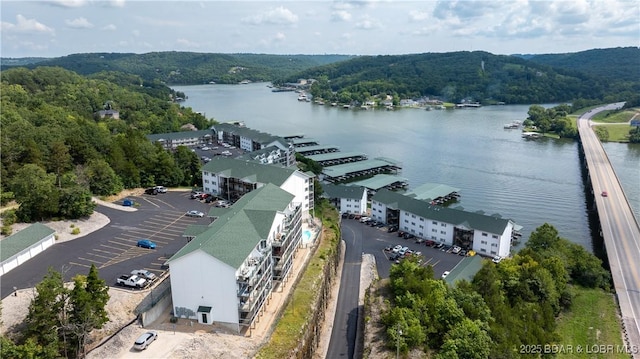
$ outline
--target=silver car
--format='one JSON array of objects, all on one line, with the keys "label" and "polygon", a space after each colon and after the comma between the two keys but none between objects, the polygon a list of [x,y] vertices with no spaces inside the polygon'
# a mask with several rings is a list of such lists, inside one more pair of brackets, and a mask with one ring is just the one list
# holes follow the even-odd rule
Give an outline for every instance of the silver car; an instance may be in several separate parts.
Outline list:
[{"label": "silver car", "polygon": [[156,340],[158,335],[156,331],[148,331],[140,336],[135,342],[133,347],[137,350],[145,350],[152,342]]}]

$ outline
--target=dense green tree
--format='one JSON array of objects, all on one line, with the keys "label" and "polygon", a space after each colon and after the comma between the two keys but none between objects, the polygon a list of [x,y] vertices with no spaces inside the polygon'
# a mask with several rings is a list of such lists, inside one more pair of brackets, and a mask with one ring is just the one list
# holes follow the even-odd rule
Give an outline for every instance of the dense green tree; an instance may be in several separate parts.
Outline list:
[{"label": "dense green tree", "polygon": [[49,217],[58,212],[59,198],[59,194],[55,185],[56,179],[54,174],[47,174],[44,169],[34,164],[27,164],[16,172],[13,178],[11,187],[16,199],[20,206],[17,212],[19,219],[28,221],[31,220],[41,220]]},{"label": "dense green tree", "polygon": [[454,324],[451,330],[446,333],[443,344],[436,358],[484,359],[490,357],[492,341],[489,335],[483,327],[482,321],[474,321],[468,318],[463,318],[462,320]]},{"label": "dense green tree", "polygon": [[629,131],[629,142],[632,143],[640,143],[640,127],[637,126],[635,127]]},{"label": "dense green tree", "polygon": [[60,190],[59,205],[58,213],[65,218],[75,219],[88,216],[92,214],[96,206],[95,202],[93,201],[91,193],[84,187],[73,184]]},{"label": "dense green tree", "polygon": [[50,268],[47,275],[42,279],[44,280],[36,285],[36,294],[29,306],[27,316],[25,320],[26,328],[24,332],[25,343],[29,338],[36,343],[33,343],[42,347],[46,358],[52,358],[57,357],[59,350],[64,347],[64,343],[61,343],[59,333],[64,324],[64,313],[66,309],[65,299],[68,292],[65,288],[61,274]]},{"label": "dense green tree", "polygon": [[97,195],[112,195],[120,192],[124,188],[120,179],[106,161],[101,159],[88,162],[85,172],[86,177],[88,181],[91,192]]},{"label": "dense green tree", "polygon": [[68,299],[70,308],[69,317],[64,329],[69,333],[70,341],[74,347],[76,357],[82,358],[85,354],[85,350],[90,334],[93,329],[100,329],[108,321],[108,317],[105,308],[109,299],[108,288],[103,280],[99,279],[97,269],[93,264],[88,276],[76,276],[74,279],[74,287],[71,291]]},{"label": "dense green tree", "polygon": [[608,141],[609,137],[609,132],[606,126],[601,126],[595,126],[594,130],[596,134],[596,135],[600,141],[604,142]]},{"label": "dense green tree", "polygon": [[178,185],[189,186],[193,186],[200,182],[201,178],[201,164],[196,153],[192,152],[187,146],[178,146],[173,153],[174,160],[176,165],[180,170],[182,174],[182,180]]}]

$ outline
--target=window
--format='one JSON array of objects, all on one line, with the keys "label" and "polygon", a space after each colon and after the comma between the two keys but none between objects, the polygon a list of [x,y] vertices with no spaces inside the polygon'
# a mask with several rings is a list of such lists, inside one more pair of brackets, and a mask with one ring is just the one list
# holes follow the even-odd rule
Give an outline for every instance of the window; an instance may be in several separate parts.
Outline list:
[{"label": "window", "polygon": [[446,231],[440,231],[441,234],[446,234]]},{"label": "window", "polygon": [[419,225],[419,228],[423,229],[425,227],[423,225]]},{"label": "window", "polygon": [[492,256],[493,255],[496,255],[498,253],[495,251],[491,251]]},{"label": "window", "polygon": [[494,243],[493,244],[492,242],[491,247],[498,247],[498,244]]},{"label": "window", "polygon": [[403,221],[406,223],[408,223],[408,220],[406,219]]},{"label": "window", "polygon": [[432,221],[433,226],[434,225],[435,225],[439,224],[435,221]]},{"label": "window", "polygon": [[483,237],[487,237],[488,235],[488,234],[483,232],[482,235]]},{"label": "window", "polygon": [[415,222],[411,222],[411,225],[415,226]]},{"label": "window", "polygon": [[432,232],[437,233],[437,229],[432,229]]},{"label": "window", "polygon": [[412,214],[411,216],[412,218],[416,218],[416,216]]},{"label": "window", "polygon": [[441,223],[442,228],[443,227],[446,227],[446,223]]},{"label": "window", "polygon": [[421,217],[420,220],[422,222],[424,222],[424,218]]},{"label": "window", "polygon": [[494,239],[498,239],[498,235],[492,235],[493,240]]},{"label": "window", "polygon": [[482,239],[481,244],[486,245],[487,243],[488,242],[483,240]]},{"label": "window", "polygon": [[482,248],[480,248],[480,249],[481,252],[485,252],[486,254],[486,249]]}]

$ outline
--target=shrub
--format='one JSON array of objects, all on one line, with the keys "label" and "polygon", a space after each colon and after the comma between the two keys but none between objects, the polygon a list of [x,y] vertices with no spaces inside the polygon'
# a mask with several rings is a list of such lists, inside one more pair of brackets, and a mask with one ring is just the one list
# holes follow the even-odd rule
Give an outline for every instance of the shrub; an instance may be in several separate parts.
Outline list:
[{"label": "shrub", "polygon": [[73,231],[72,229],[71,234],[76,235],[80,233],[80,228],[76,227],[77,228],[73,228]]}]

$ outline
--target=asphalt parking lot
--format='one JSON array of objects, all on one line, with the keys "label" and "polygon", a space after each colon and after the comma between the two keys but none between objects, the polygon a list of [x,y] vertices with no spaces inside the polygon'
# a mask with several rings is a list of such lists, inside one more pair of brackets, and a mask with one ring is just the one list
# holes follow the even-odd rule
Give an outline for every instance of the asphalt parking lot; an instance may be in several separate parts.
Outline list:
[{"label": "asphalt parking lot", "polygon": [[433,266],[434,272],[434,278],[438,279],[446,271],[451,271],[464,257],[421,244],[415,242],[415,238],[411,239],[406,239],[399,237],[397,232],[388,233],[386,227],[371,227],[354,219],[347,219],[342,219],[342,230],[352,231],[355,238],[361,238],[360,243],[362,252],[375,255],[378,273],[381,278],[388,278],[390,270],[395,261],[388,260],[392,253],[385,251],[385,247],[399,245],[405,246],[415,252],[420,252],[423,260],[422,265],[426,266],[429,265]]},{"label": "asphalt parking lot", "polygon": [[[66,282],[78,274],[86,275],[91,265],[96,265],[99,270],[99,275],[111,286],[116,286],[116,278],[122,275],[129,274],[136,269],[146,269],[161,277],[166,271],[165,262],[187,243],[186,238],[182,237],[183,231],[191,224],[207,225],[211,221],[206,216],[212,205],[198,200],[190,199],[190,191],[170,191],[163,194],[129,197],[135,204],[136,212],[127,212],[99,205],[96,210],[110,218],[110,223],[98,230],[71,241],[56,244],[39,255],[3,276],[1,285],[3,296],[11,292],[13,287],[20,289],[33,287],[40,282],[50,267],[62,273]],[[137,241],[145,237],[156,243],[157,247],[153,250],[137,247]],[[189,217],[184,214],[190,210],[205,212],[205,218]]]}]

